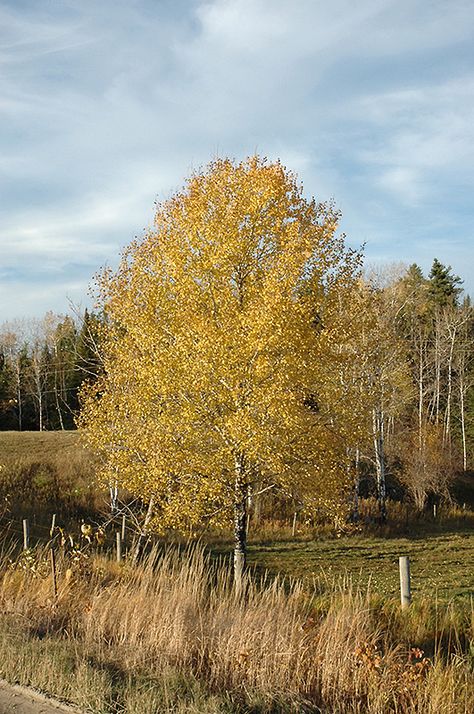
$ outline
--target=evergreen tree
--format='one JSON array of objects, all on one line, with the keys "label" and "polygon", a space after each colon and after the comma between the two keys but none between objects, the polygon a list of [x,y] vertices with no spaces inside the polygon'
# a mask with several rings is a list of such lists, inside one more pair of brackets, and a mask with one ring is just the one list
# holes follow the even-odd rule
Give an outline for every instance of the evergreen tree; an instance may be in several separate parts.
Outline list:
[{"label": "evergreen tree", "polygon": [[457,300],[458,296],[462,290],[460,286],[463,282],[459,276],[452,274],[451,270],[451,266],[445,266],[435,257],[429,276],[429,292],[433,302],[436,307],[444,307],[452,303],[457,304]]}]

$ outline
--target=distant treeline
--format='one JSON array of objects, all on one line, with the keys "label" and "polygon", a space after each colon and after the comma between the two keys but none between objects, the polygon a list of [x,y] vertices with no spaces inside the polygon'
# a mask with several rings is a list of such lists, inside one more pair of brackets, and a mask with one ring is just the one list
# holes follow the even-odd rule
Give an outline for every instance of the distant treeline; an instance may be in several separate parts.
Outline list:
[{"label": "distant treeline", "polygon": [[78,409],[78,392],[83,381],[95,379],[100,369],[100,362],[98,344],[101,317],[86,310],[81,316],[59,315],[49,312],[41,319],[26,319],[3,323],[0,328],[0,430],[54,430],[75,428],[74,416]]}]

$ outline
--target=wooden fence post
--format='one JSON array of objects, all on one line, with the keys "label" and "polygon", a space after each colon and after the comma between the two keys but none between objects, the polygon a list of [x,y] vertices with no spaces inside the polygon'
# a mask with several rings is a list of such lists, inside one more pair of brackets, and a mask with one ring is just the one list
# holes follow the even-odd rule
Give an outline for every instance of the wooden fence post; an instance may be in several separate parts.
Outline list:
[{"label": "wooden fence post", "polygon": [[28,550],[29,548],[29,524],[28,519],[23,519],[23,546],[24,550]]},{"label": "wooden fence post", "polygon": [[116,554],[117,562],[120,563],[122,559],[122,542],[121,535],[120,531],[116,531]]},{"label": "wooden fence post", "polygon": [[401,605],[402,609],[406,609],[410,605],[411,599],[410,569],[409,556],[401,556],[399,559],[400,587],[401,597]]},{"label": "wooden fence post", "polygon": [[51,569],[52,575],[53,595],[56,600],[57,594],[57,586],[56,565],[54,548],[51,547],[50,552]]}]

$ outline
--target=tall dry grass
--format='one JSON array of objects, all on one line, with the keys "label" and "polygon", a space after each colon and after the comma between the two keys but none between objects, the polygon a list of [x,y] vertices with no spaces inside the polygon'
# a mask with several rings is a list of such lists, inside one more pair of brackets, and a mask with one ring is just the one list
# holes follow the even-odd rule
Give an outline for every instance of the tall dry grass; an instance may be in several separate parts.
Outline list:
[{"label": "tall dry grass", "polygon": [[[393,607],[385,610],[366,594],[339,587],[314,600],[298,582],[269,581],[257,583],[248,577],[241,594],[234,590],[227,562],[213,562],[200,546],[180,552],[176,549],[155,550],[139,568],[116,564],[104,558],[76,555],[58,558],[58,597],[53,596],[47,550],[14,558],[5,554],[1,563],[0,606],[3,620],[31,647],[42,647],[43,656],[59,647],[76,684],[68,688],[63,665],[55,688],[53,664],[46,687],[95,711],[222,711],[287,712],[317,711],[334,713],[399,714],[470,714],[474,709],[473,644],[473,622],[456,623],[448,612],[437,615],[437,621],[416,630],[416,611],[403,616]],[[181,695],[169,696],[170,673],[178,673],[192,688],[201,704],[184,707]],[[423,637],[434,631],[435,646],[430,657],[416,649],[424,644],[412,636],[414,632]],[[21,662],[16,668],[10,653],[9,670],[0,674],[22,680]],[[459,634],[446,649],[442,635],[448,626]],[[0,642],[0,649],[8,650],[5,637]],[[28,669],[27,682],[35,681]],[[106,695],[100,699],[101,686]]]}]

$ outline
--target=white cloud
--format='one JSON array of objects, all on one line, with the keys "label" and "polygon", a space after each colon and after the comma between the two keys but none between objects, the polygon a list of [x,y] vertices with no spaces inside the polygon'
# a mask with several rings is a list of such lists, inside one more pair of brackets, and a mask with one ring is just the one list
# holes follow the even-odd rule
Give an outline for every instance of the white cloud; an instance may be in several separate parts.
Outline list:
[{"label": "white cloud", "polygon": [[403,201],[409,205],[417,205],[423,196],[423,191],[420,185],[420,176],[418,172],[412,168],[408,167],[395,167],[382,172],[379,177],[379,185],[386,189],[391,193],[397,196]]},{"label": "white cloud", "polygon": [[436,86],[425,86],[410,90],[382,93],[363,98],[359,104],[358,113],[377,131],[377,141],[364,147],[359,153],[360,161],[375,168],[378,183],[403,201],[415,206],[427,199],[437,197],[451,181],[468,183],[472,178],[472,166],[474,159],[474,79],[468,75]]}]

